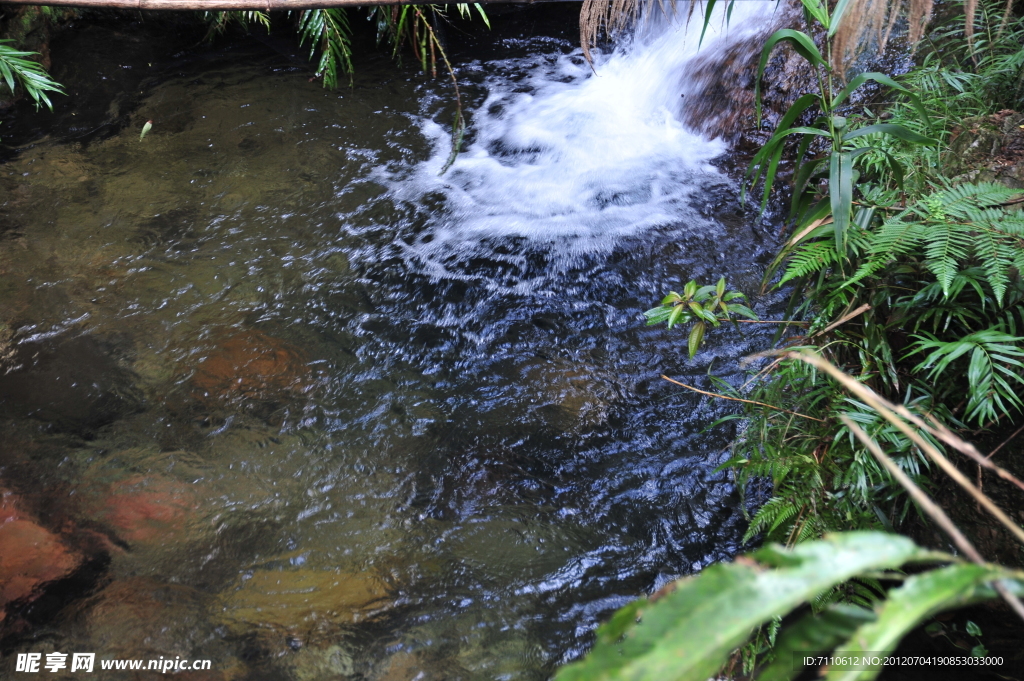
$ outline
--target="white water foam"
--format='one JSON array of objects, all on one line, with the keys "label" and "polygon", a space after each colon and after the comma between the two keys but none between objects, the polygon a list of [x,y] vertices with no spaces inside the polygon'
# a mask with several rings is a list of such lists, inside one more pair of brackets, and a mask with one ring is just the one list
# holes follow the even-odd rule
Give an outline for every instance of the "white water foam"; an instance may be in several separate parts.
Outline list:
[{"label": "white water foam", "polygon": [[[443,177],[437,176],[449,154],[449,133],[431,120],[424,123],[424,132],[436,140],[436,154],[400,180],[385,180],[398,200],[412,201],[431,192],[446,196],[447,210],[432,219],[428,232],[406,247],[419,264],[446,270],[454,252],[495,237],[517,236],[547,248],[556,243],[576,252],[608,249],[623,237],[684,220],[693,213],[688,199],[703,186],[723,179],[708,162],[726,150],[725,142],[708,139],[684,126],[680,118],[687,63],[698,54],[714,53],[764,30],[770,24],[775,0],[736,1],[728,26],[724,21],[724,8],[716,11],[700,46],[701,14],[698,7],[687,25],[688,6],[680,3],[673,17],[642,20],[635,36],[610,54],[598,54],[593,69],[576,52],[480,64],[487,74],[488,98],[472,112],[471,123],[477,136]],[[454,273],[437,271],[439,277]]]}]

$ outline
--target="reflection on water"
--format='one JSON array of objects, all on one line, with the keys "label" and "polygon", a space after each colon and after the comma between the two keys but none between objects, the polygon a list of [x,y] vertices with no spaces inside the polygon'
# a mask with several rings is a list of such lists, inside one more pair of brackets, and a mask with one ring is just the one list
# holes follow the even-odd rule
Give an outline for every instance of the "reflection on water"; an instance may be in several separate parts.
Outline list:
[{"label": "reflection on water", "polygon": [[[0,167],[0,320],[14,332],[14,353],[0,382],[0,481],[7,517],[53,541],[56,579],[71,574],[63,600],[29,598],[7,608],[7,652],[94,651],[104,657],[213,659],[209,679],[541,679],[588,644],[590,631],[610,610],[662,581],[732,554],[743,527],[737,497],[724,474],[714,473],[725,443],[697,433],[718,407],[666,388],[657,376],[705,373],[708,365],[688,364],[678,333],[643,328],[641,312],[667,288],[728,273],[731,284],[753,290],[760,237],[744,225],[732,184],[706,164],[721,148],[682,131],[668,109],[653,111],[644,131],[673,130],[673,145],[622,152],[597,172],[584,167],[586,141],[545,140],[542,121],[524,122],[530,99],[552,116],[590,76],[568,43],[540,39],[518,43],[520,57],[464,65],[468,96],[483,107],[469,152],[440,180],[439,122],[448,120],[445,84],[365,69],[352,89],[330,94],[293,69],[269,69],[266,54],[240,52],[146,84],[129,126],[102,141],[37,144]],[[723,329],[703,357],[735,357],[753,341]],[[551,175],[578,168],[564,187],[551,187]],[[156,123],[143,142],[137,132],[147,118]]]}]

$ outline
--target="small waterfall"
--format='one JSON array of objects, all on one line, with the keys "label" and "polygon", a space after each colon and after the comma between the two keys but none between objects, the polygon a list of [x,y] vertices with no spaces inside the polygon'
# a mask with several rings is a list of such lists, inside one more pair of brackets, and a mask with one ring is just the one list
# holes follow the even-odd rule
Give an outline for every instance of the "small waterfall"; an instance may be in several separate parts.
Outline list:
[{"label": "small waterfall", "polygon": [[[471,113],[475,138],[443,177],[437,175],[448,155],[448,133],[430,120],[423,127],[437,142],[434,156],[400,181],[390,180],[395,196],[411,201],[428,193],[441,193],[447,202],[442,217],[429,219],[430,229],[408,247],[424,262],[432,262],[440,275],[451,275],[452,254],[490,238],[513,236],[576,253],[604,249],[624,238],[653,228],[693,220],[690,197],[708,184],[724,179],[708,162],[728,149],[724,140],[711,138],[687,120],[683,104],[701,88],[688,77],[698,62],[706,79],[708,67],[761,36],[772,23],[777,3],[771,0],[736,2],[726,26],[724,2],[716,9],[702,44],[698,44],[702,25],[699,7],[687,23],[688,5],[680,4],[670,17],[659,9],[640,21],[634,35],[610,52],[596,52],[593,70],[579,52],[484,63],[489,94],[483,104]],[[713,102],[701,102],[703,109],[714,108]]]}]

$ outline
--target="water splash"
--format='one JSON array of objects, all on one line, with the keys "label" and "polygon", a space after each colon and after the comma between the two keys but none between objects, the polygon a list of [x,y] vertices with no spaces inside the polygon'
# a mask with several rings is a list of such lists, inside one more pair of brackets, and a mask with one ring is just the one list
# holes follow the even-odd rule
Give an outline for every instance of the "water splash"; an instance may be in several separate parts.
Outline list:
[{"label": "water splash", "polygon": [[407,246],[423,263],[433,263],[435,274],[453,276],[452,258],[484,240],[513,236],[549,250],[559,248],[571,254],[607,249],[623,238],[657,227],[699,222],[691,206],[693,194],[724,179],[709,162],[726,150],[726,144],[688,128],[681,118],[687,68],[699,54],[703,62],[764,30],[777,3],[752,0],[736,3],[727,26],[723,10],[716,10],[701,45],[699,12],[687,23],[688,6],[680,5],[671,17],[659,12],[641,21],[634,37],[612,52],[597,55],[593,71],[578,50],[560,56],[543,55],[482,64],[489,94],[473,116],[474,139],[445,176],[437,177],[447,155],[445,130],[428,120],[424,132],[435,139],[436,153],[399,182],[389,182],[397,199],[412,202],[431,192],[441,193],[446,203],[443,213],[427,220],[429,227]]}]

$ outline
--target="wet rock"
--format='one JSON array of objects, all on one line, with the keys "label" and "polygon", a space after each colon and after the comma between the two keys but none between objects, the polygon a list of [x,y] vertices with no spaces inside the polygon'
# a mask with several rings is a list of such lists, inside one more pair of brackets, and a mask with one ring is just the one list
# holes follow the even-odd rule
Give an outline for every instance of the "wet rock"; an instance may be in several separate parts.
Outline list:
[{"label": "wet rock", "polygon": [[950,149],[944,160],[947,174],[955,177],[959,182],[998,182],[1012,188],[1024,188],[1024,114],[1009,110],[1004,110],[992,115],[965,119],[955,132],[950,143]]},{"label": "wet rock", "polygon": [[345,572],[338,570],[297,569],[268,570],[260,569],[247,574],[232,588],[221,594],[213,620],[238,635],[250,633],[257,629],[264,629],[284,642],[291,637],[304,643],[316,642],[342,626],[370,619],[387,607],[389,600],[385,584],[374,575],[367,573]]},{"label": "wet rock", "polygon": [[[781,28],[801,28],[801,15],[789,3],[780,3],[780,9],[773,22],[765,26],[763,31],[719,50],[701,53],[690,63],[683,78],[680,102],[683,120],[692,128],[712,137],[723,137],[731,142],[756,131],[750,130],[754,115],[754,81],[762,47],[773,32]],[[816,84],[812,72],[795,52],[782,44],[767,65],[761,94],[764,106],[764,114],[769,125],[803,92],[813,90]]]},{"label": "wet rock", "polygon": [[251,401],[273,401],[308,391],[312,386],[312,376],[302,352],[286,342],[257,330],[249,329],[223,338],[197,368],[191,379],[193,397],[207,403],[244,400]]},{"label": "wet rock", "polygon": [[113,347],[95,337],[86,335],[69,338],[46,340],[18,345],[11,363],[15,368],[0,376],[0,417],[15,418],[32,417],[49,423],[57,430],[87,435],[123,416],[141,409],[141,398],[134,386],[134,377],[113,355]]},{"label": "wet rock", "polygon": [[81,556],[71,552],[55,535],[33,522],[26,520],[10,520],[0,527],[0,604],[4,605],[17,600],[33,597],[42,585],[69,575],[81,562]]}]

